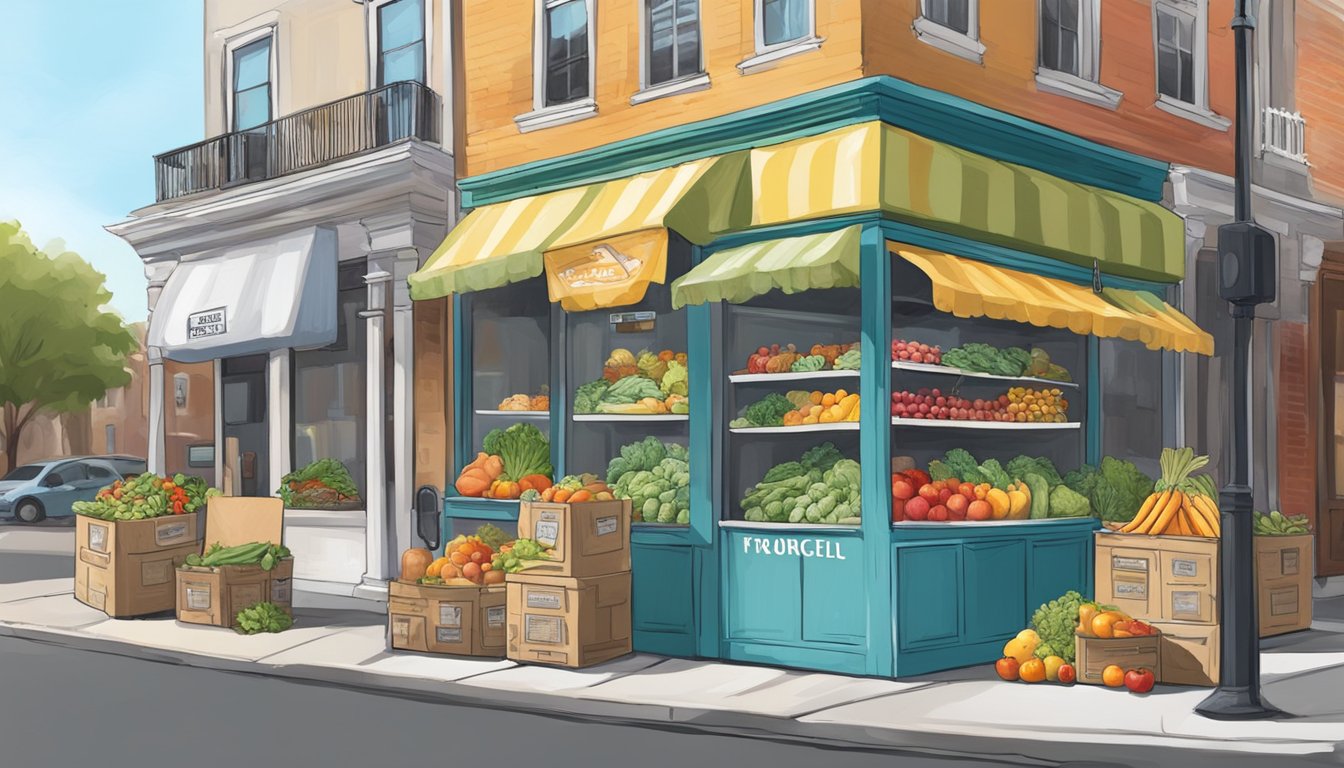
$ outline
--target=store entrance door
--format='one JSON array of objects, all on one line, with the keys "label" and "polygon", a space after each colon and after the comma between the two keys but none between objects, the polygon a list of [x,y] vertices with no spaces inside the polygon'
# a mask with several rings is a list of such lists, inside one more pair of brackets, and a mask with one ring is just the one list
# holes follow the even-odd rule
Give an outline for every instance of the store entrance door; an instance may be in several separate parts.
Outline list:
[{"label": "store entrance door", "polygon": [[1317,287],[1319,313],[1317,326],[1319,335],[1320,365],[1324,412],[1320,427],[1323,439],[1318,443],[1325,453],[1324,474],[1318,480],[1320,503],[1314,525],[1316,536],[1316,575],[1322,577],[1344,574],[1344,263],[1330,259],[1322,267]]},{"label": "store entrance door", "polygon": [[269,496],[273,490],[268,476],[269,458],[269,434],[266,377],[266,355],[249,356],[223,359],[221,365],[223,433],[221,443],[228,446],[236,439],[237,447],[236,455],[225,455],[225,461],[232,464],[236,496]]}]

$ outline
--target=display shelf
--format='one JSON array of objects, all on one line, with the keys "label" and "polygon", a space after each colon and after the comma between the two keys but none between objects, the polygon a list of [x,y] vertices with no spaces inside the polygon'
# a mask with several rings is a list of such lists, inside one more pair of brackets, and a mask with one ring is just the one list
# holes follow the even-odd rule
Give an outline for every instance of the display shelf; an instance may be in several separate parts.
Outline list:
[{"label": "display shelf", "polygon": [[735,373],[729,375],[729,381],[733,383],[756,383],[782,381],[793,381],[815,379],[848,378],[859,378],[860,374],[859,370],[820,370],[822,371],[775,373]]},{"label": "display shelf", "polygon": [[893,528],[954,528],[963,529],[970,528],[975,529],[982,528],[1024,526],[1039,527],[1058,526],[1062,524],[1071,525],[1079,525],[1078,521],[1085,518],[1055,518],[1051,519],[1010,519],[974,521],[970,520],[950,521],[914,521],[908,520],[890,523]]},{"label": "display shelf", "polygon": [[685,414],[602,414],[572,414],[572,420],[576,422],[684,422],[689,420],[689,416]]},{"label": "display shelf", "polygon": [[845,422],[816,423],[791,426],[767,427],[731,427],[728,431],[738,434],[769,434],[840,431],[860,431],[860,422]]},{"label": "display shelf", "polygon": [[861,525],[837,525],[802,523],[784,523],[760,522],[737,520],[723,520],[718,522],[719,528],[765,530],[796,533],[815,531],[820,532],[848,532],[861,535]]},{"label": "display shelf", "polygon": [[903,427],[981,430],[1022,431],[1047,430],[1078,430],[1082,425],[1077,422],[1049,423],[980,421],[974,420],[952,420],[912,419],[900,417],[891,417],[892,426]]},{"label": "display shelf", "polygon": [[520,418],[543,419],[549,417],[550,411],[496,410],[489,410],[477,409],[473,413],[478,416],[512,416]]},{"label": "display shelf", "polygon": [[1036,384],[1057,387],[1063,387],[1076,388],[1080,386],[1075,382],[1064,382],[1024,376],[1005,376],[965,370],[949,366],[899,361],[892,361],[892,369],[977,379],[996,380]]},{"label": "display shelf", "polygon": [[499,520],[517,520],[521,503],[517,500],[507,500],[487,499],[478,497],[444,496],[444,517],[455,518]]}]

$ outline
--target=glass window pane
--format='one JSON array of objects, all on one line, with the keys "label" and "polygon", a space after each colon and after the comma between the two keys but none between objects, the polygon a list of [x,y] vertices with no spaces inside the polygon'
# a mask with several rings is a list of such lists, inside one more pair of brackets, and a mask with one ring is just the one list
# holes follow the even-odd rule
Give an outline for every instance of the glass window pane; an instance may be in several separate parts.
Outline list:
[{"label": "glass window pane", "polygon": [[969,0],[927,0],[925,6],[925,15],[929,20],[964,34],[968,32]]},{"label": "glass window pane", "polygon": [[382,63],[380,75],[381,85],[409,80],[422,81],[424,77],[424,45],[422,42],[382,55]]},{"label": "glass window pane", "polygon": [[1175,98],[1179,98],[1178,82],[1179,74],[1179,64],[1177,55],[1172,51],[1162,48],[1158,51],[1158,68],[1157,75],[1159,93]]},{"label": "glass window pane", "polygon": [[667,81],[675,78],[675,3],[671,0],[654,0],[648,4],[647,12],[648,26],[648,49],[649,83],[654,84]]},{"label": "glass window pane", "polygon": [[588,96],[588,28],[587,12],[584,0],[572,0],[546,10],[546,79],[545,88],[547,105],[559,104]]},{"label": "glass window pane", "polygon": [[263,85],[236,94],[234,108],[234,130],[238,131],[250,129],[268,122],[271,118],[270,89],[269,85]]},{"label": "glass window pane", "polygon": [[1059,0],[1059,22],[1061,27],[1067,28],[1073,30],[1077,30],[1079,21],[1079,0]]},{"label": "glass window pane", "polygon": [[424,14],[421,0],[397,0],[379,7],[378,13],[379,21],[379,39],[380,51],[388,51],[424,39]]},{"label": "glass window pane", "polygon": [[240,91],[270,82],[270,50],[271,38],[267,37],[234,50],[234,91]]},{"label": "glass window pane", "polygon": [[1075,75],[1079,75],[1078,36],[1075,30],[1061,27],[1060,32],[1059,55],[1059,70]]},{"label": "glass window pane", "polygon": [[1177,56],[1180,66],[1180,93],[1179,98],[1183,101],[1190,103],[1195,103],[1194,72],[1193,55],[1187,51],[1183,51]]},{"label": "glass window pane", "polygon": [[804,37],[807,33],[808,9],[806,3],[812,0],[762,0],[762,27],[764,44],[768,46],[779,44]]},{"label": "glass window pane", "polygon": [[1159,10],[1157,14],[1158,24],[1158,40],[1161,42],[1174,42],[1177,37],[1176,29],[1177,25],[1175,18],[1170,14]]},{"label": "glass window pane", "polygon": [[1194,20],[1187,16],[1182,15],[1178,20],[1179,46],[1186,51],[1193,51],[1194,24]]},{"label": "glass window pane", "polygon": [[301,468],[319,459],[336,459],[346,466],[362,496],[366,489],[365,386],[365,322],[357,316],[364,307],[367,289],[358,287],[339,291],[338,341],[325,349],[294,351],[294,383],[293,442],[294,468]]},{"label": "glass window pane", "polygon": [[[1162,353],[1150,350],[1136,342],[1105,338],[1100,340],[1100,370],[1105,378],[1101,384],[1102,440],[1102,454],[1134,462],[1143,471],[1155,479],[1159,473],[1158,459],[1163,447],[1163,420],[1164,390]],[[1120,375],[1106,376],[1107,371]]]}]

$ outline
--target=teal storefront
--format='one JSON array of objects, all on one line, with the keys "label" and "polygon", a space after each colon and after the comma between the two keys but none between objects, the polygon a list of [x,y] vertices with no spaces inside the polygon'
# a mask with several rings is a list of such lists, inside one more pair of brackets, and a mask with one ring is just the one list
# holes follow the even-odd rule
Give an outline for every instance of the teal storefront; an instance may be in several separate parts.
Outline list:
[{"label": "teal storefront", "polygon": [[[633,534],[635,648],[639,651],[880,676],[919,674],[993,659],[1039,604],[1070,589],[1091,593],[1093,520],[892,522],[892,458],[922,466],[955,446],[984,457],[1046,455],[1063,471],[1101,458],[1098,336],[1126,339],[1154,348],[1209,353],[1209,338],[1158,298],[1183,275],[1183,229],[1179,219],[1157,205],[1167,166],[895,79],[868,78],[732,115],[460,182],[470,213],[411,283],[416,299],[454,294],[455,471],[474,457],[487,430],[527,420],[550,435],[555,474],[602,473],[622,447],[650,435],[688,447],[690,468],[689,514],[681,521],[636,523]],[[954,423],[892,417],[892,393],[939,387],[978,400],[1017,385],[1040,385],[891,360],[892,341],[900,339],[950,347],[969,342],[1042,347],[1073,373],[1067,421],[1047,424]],[[772,467],[826,443],[861,465],[862,515],[857,526],[746,520],[739,500]],[[619,347],[686,354],[689,413],[599,415],[574,412],[575,389],[603,374]],[[773,392],[841,389],[859,394],[858,420],[759,429],[733,424],[748,405]],[[753,350],[774,344],[859,344],[860,369],[779,374],[743,372]],[[450,487],[442,501],[448,536],[517,520],[518,502],[457,497]],[[536,406],[522,411],[501,408],[518,394]]]}]

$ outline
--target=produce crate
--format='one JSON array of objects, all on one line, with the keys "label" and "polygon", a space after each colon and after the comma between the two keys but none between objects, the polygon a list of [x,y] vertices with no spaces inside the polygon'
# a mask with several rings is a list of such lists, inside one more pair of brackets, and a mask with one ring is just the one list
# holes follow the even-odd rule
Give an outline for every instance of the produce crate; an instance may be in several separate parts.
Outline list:
[{"label": "produce crate", "polygon": [[[225,565],[216,567],[180,566],[176,571],[177,601],[177,621],[232,628],[238,612],[259,602],[270,602],[292,616],[292,599],[293,557],[282,558],[269,572],[256,565]],[[284,507],[280,498],[214,497],[207,502],[204,543],[208,546],[218,543],[226,547],[258,542],[282,543]]]},{"label": "produce crate", "polygon": [[1162,680],[1161,673],[1162,658],[1160,647],[1162,635],[1160,628],[1157,634],[1138,637],[1120,638],[1101,638],[1076,635],[1076,664],[1077,682],[1087,684],[1103,684],[1102,673],[1107,666],[1116,665],[1125,670],[1143,667],[1153,671],[1158,680]]},{"label": "produce crate", "polygon": [[1256,556],[1259,624],[1261,637],[1276,635],[1309,628],[1312,621],[1313,611],[1312,607],[1313,541],[1312,535],[1280,536],[1259,535],[1254,537]]},{"label": "produce crate", "polygon": [[499,658],[505,656],[506,614],[506,589],[504,585],[486,586],[427,585],[398,580],[389,583],[388,612],[388,639],[390,648],[439,654]]},{"label": "produce crate", "polygon": [[573,668],[582,668],[626,655],[632,652],[631,574],[627,572],[584,578],[568,578],[537,575],[530,571],[508,575],[506,582],[508,625],[507,657],[512,660]]},{"label": "produce crate", "polygon": [[1102,603],[1114,605],[1132,616],[1147,621],[1187,621],[1199,623],[1217,622],[1218,562],[1219,540],[1199,537],[1133,535],[1099,531],[1096,535],[1096,599]]},{"label": "produce crate", "polygon": [[555,550],[550,560],[529,563],[528,574],[576,578],[614,574],[631,571],[630,540],[632,506],[629,500],[567,503],[521,502],[517,530],[519,538],[536,539],[543,547]]},{"label": "produce crate", "polygon": [[1159,630],[1161,659],[1161,667],[1156,672],[1158,681],[1165,684],[1204,686],[1216,686],[1219,675],[1220,645],[1220,628],[1216,625],[1207,625],[1171,622],[1152,625]]},{"label": "produce crate", "polygon": [[173,571],[189,556],[202,551],[197,513],[138,520],[105,520],[83,515],[76,515],[76,548],[74,590],[76,599],[115,618],[135,617],[174,610],[175,602]]}]

